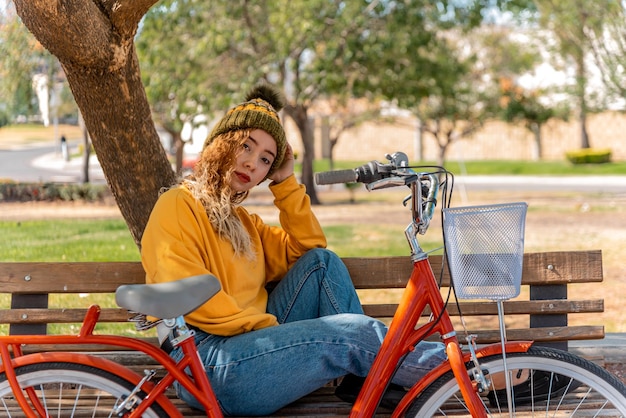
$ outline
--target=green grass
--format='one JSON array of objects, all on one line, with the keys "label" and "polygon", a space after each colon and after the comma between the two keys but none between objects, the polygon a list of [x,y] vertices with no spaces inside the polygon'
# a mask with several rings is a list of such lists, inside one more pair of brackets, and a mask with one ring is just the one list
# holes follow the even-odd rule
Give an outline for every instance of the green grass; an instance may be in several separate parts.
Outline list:
[{"label": "green grass", "polygon": [[28,261],[68,261],[72,262],[87,261],[135,261],[140,259],[138,249],[133,240],[126,224],[123,220],[57,220],[53,221],[37,220],[35,221],[0,221],[0,233],[2,237],[0,241],[0,260],[17,262]]},{"label": "green grass", "polygon": [[[126,224],[123,220],[86,220],[15,221],[0,221],[0,262],[63,262],[100,261],[140,261],[139,251],[133,240]],[[55,308],[86,308],[92,304],[97,304],[103,307],[115,307],[112,295],[106,294],[65,295],[55,294],[50,296],[49,306]],[[135,327],[115,324],[99,324],[97,329],[106,332],[111,332],[129,335],[136,335]],[[74,333],[78,331],[79,324],[49,325],[49,333]],[[0,306],[4,308],[9,307],[10,295],[0,293]],[[8,326],[0,326],[0,333],[7,333]]]},{"label": "green grass", "polygon": [[[327,238],[329,244],[328,248],[332,250],[342,257],[367,257],[386,256],[409,255],[410,251],[406,240],[404,237],[404,226],[367,224],[368,225],[349,224],[351,225],[339,225],[329,226],[324,228]],[[427,235],[420,239],[420,244],[425,251],[429,252],[442,253],[435,251],[442,246],[441,240],[435,240],[429,239]]]},{"label": "green grass", "polygon": [[[617,162],[602,164],[590,164],[574,165],[566,161],[540,161],[536,162],[522,161],[503,161],[492,160],[488,161],[447,161],[444,167],[456,175],[565,175],[569,176],[580,175],[626,175],[626,162]],[[356,168],[368,161],[336,161],[333,166],[334,170]],[[329,160],[319,160],[314,163],[314,172],[330,170]],[[412,165],[434,165],[432,161],[426,162],[411,162]],[[378,160],[382,163],[387,163],[383,156]]]}]

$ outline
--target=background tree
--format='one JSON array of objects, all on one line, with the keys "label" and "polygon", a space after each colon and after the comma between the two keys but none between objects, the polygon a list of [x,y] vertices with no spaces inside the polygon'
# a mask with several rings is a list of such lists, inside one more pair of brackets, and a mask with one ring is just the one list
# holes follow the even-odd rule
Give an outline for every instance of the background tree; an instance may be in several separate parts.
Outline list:
[{"label": "background tree", "polygon": [[183,146],[192,138],[183,138],[183,127],[207,125],[212,115],[217,111],[222,110],[231,104],[231,93],[240,93],[238,87],[236,92],[226,91],[228,87],[239,86],[243,79],[231,79],[231,75],[242,76],[243,69],[238,69],[221,44],[228,38],[211,38],[210,26],[222,24],[223,20],[214,18],[228,12],[217,2],[204,2],[193,0],[170,0],[160,2],[146,14],[136,42],[143,80],[155,123],[165,130],[172,138],[176,159],[176,170],[181,172],[183,160]]},{"label": "background tree", "polygon": [[12,8],[7,8],[0,16],[0,126],[15,120],[18,115],[33,116],[38,114],[37,99],[32,84],[34,74],[43,70],[43,63],[50,55],[33,37],[24,26]]},{"label": "background tree", "polygon": [[500,86],[500,100],[501,112],[499,116],[505,121],[514,123],[519,122],[533,134],[532,158],[537,161],[543,157],[543,147],[541,134],[542,126],[551,119],[555,118],[567,120],[571,111],[566,101],[555,99],[564,92],[559,86],[553,85],[542,87],[538,87],[540,77],[537,69],[546,64],[544,56],[542,37],[537,37],[534,29],[528,29],[527,25],[520,25],[514,21],[510,25],[491,32],[483,38],[492,58],[490,66]]},{"label": "background tree", "polygon": [[320,127],[322,142],[323,153],[322,157],[328,158],[329,162],[329,170],[334,170],[334,161],[333,152],[334,148],[338,143],[342,135],[349,130],[366,122],[370,122],[382,120],[381,113],[381,107],[379,102],[366,99],[355,100],[357,99],[338,101],[332,98],[324,103],[324,108],[317,111],[317,115],[320,119]]},{"label": "background tree", "polygon": [[520,86],[510,79],[502,79],[500,83],[502,96],[501,98],[502,114],[503,121],[512,122],[521,122],[525,128],[529,130],[533,135],[534,141],[534,146],[532,156],[534,160],[540,160],[543,155],[543,146],[541,132],[543,125],[548,121],[556,117],[565,120],[569,117],[570,109],[565,105],[547,105],[541,100],[549,94],[540,90],[529,90]]},{"label": "background tree", "polygon": [[[417,126],[420,150],[422,138],[434,138],[438,151],[437,164],[443,165],[450,146],[461,138],[467,138],[480,129],[486,120],[497,116],[499,96],[498,80],[505,74],[511,75],[525,70],[533,58],[511,40],[509,32],[489,23],[489,14],[500,15],[497,2],[471,2],[469,8],[447,6],[443,14],[438,3],[418,8],[410,7],[409,2],[403,2],[405,9],[403,13],[389,14],[386,27],[396,29],[379,42],[380,50],[373,56],[390,76],[380,78],[375,86],[385,98],[401,108],[410,110],[418,120]],[[517,14],[526,3],[522,1],[508,3]],[[419,32],[410,28],[424,26],[437,30]]]},{"label": "background tree", "polygon": [[609,89],[615,99],[621,100],[623,108],[626,98],[626,3],[616,0],[607,0],[601,4],[605,10],[603,17],[601,28],[590,28],[585,32],[590,43],[595,62],[599,69],[605,86]]},{"label": "background tree", "polygon": [[[302,179],[314,204],[318,203],[313,178],[314,140],[309,110],[316,100],[329,91],[319,70],[333,67],[333,76],[343,88],[350,67],[337,66],[342,55],[351,53],[344,45],[352,38],[363,34],[370,16],[360,3],[321,0],[301,1],[258,1],[234,2],[226,0],[203,2],[190,0],[166,2],[152,9],[147,16],[140,34],[138,44],[142,59],[147,89],[155,115],[174,133],[182,129],[183,115],[189,117],[201,112],[211,115],[241,100],[246,91],[254,84],[262,80],[278,85],[284,89],[287,99],[284,114],[296,123],[302,143]],[[162,59],[164,52],[170,56],[166,63]]]},{"label": "background tree", "polygon": [[549,30],[557,44],[556,50],[564,61],[564,65],[574,67],[575,73],[572,96],[576,98],[581,140],[581,148],[590,148],[590,138],[587,127],[587,117],[589,112],[603,108],[602,97],[597,96],[597,91],[589,89],[590,72],[588,67],[591,50],[591,46],[586,33],[601,30],[606,13],[607,2],[590,2],[583,0],[534,0],[539,12],[539,21],[541,25]]},{"label": "background tree", "polygon": [[[302,144],[302,180],[314,204],[318,203],[313,177],[314,145],[312,111],[320,102],[344,103],[361,98],[376,101],[376,92],[383,79],[397,79],[396,68],[386,68],[378,59],[387,47],[411,32],[415,49],[404,51],[388,62],[401,67],[403,62],[419,62],[418,48],[423,48],[434,30],[422,14],[413,12],[426,7],[432,12],[430,2],[415,0],[394,3],[375,1],[368,3],[319,0],[299,1],[278,0],[271,2],[260,1],[234,2],[223,0],[200,2],[189,1],[161,3],[150,11],[144,23],[138,42],[147,89],[155,114],[178,114],[175,119],[180,122],[180,114],[192,115],[194,111],[178,112],[185,97],[195,107],[200,101],[198,97],[210,90],[210,95],[204,103],[203,111],[210,114],[218,108],[237,101],[252,84],[264,80],[283,87],[288,100],[283,114],[295,122]],[[156,58],[164,52],[171,58],[165,64]],[[198,90],[184,92],[183,82],[191,85]],[[190,83],[176,75],[176,71],[195,82]],[[203,87],[203,78],[210,81],[210,89]],[[166,51],[152,46],[162,42]],[[403,19],[408,10],[415,18]],[[363,119],[351,116],[350,124]],[[184,30],[175,29],[175,24]]]},{"label": "background tree", "polygon": [[[431,40],[429,49],[430,61],[427,65],[409,65],[400,72],[398,86],[387,90],[386,97],[395,98],[399,107],[411,110],[419,122],[419,128],[422,133],[428,133],[435,141],[439,151],[437,161],[437,165],[444,165],[447,151],[452,144],[461,138],[470,136],[483,125],[484,121],[493,116],[497,97],[492,78],[489,73],[490,69],[484,60],[479,58],[476,48],[466,43],[465,38],[459,31],[451,31],[435,40]],[[394,54],[392,49],[387,53]]]}]

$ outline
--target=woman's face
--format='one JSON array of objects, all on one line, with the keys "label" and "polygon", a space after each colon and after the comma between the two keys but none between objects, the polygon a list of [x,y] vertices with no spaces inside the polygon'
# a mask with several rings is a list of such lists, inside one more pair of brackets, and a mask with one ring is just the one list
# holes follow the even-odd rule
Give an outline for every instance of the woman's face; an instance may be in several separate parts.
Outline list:
[{"label": "woman's face", "polygon": [[257,185],[265,179],[276,157],[277,149],[276,143],[272,136],[265,131],[260,129],[251,130],[249,137],[245,141],[239,153],[236,158],[235,167],[230,184],[232,189],[236,192],[245,192]]}]

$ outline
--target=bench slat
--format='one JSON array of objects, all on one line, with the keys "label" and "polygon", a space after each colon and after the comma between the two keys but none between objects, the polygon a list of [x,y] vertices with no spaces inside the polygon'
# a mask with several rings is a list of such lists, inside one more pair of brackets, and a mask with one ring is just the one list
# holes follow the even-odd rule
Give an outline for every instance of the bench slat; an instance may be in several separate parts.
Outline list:
[{"label": "bench slat", "polygon": [[[505,301],[503,305],[505,315],[536,314],[562,314],[585,313],[597,313],[604,312],[604,302],[602,299],[590,300],[571,300],[552,299],[548,300],[533,300]],[[461,302],[459,305],[464,316],[497,315],[497,305],[492,302]],[[366,314],[373,317],[388,318],[392,317],[397,308],[397,304],[365,304],[363,307]],[[449,304],[447,310],[451,316],[459,316],[459,310],[456,304]],[[428,308],[425,314],[430,314]]]},{"label": "bench slat", "polygon": [[[23,309],[0,310],[0,323],[15,324],[15,323],[24,324],[47,323],[81,323],[85,316],[87,309],[65,309],[25,308]],[[127,310],[120,308],[102,308],[101,310],[99,322],[127,322],[129,315]]]},{"label": "bench slat", "polygon": [[[596,300],[555,300],[515,301],[504,301],[504,313],[508,315],[529,314],[560,314],[583,313],[595,313],[604,311],[604,301],[600,299]],[[21,309],[0,310],[0,323],[13,324],[62,323],[81,323],[88,309],[63,309],[25,308]],[[492,302],[460,302],[461,311],[466,316],[497,315],[497,305]],[[398,304],[364,304],[364,310],[367,315],[380,318],[393,317]],[[119,308],[102,308],[99,322],[127,322],[129,315],[126,310]],[[453,316],[459,316],[459,310],[456,304],[450,304],[447,311]],[[426,314],[430,313],[427,309]]]},{"label": "bench slat", "polygon": [[[602,256],[600,249],[589,251],[560,251],[540,253],[525,253],[523,261],[522,284],[527,285],[544,285],[578,283],[599,282],[603,281]],[[355,287],[363,289],[392,288],[403,288],[410,277],[412,266],[409,256],[396,256],[398,257],[370,258],[350,257],[342,258],[354,279]],[[435,255],[429,257],[435,277],[439,277],[442,267],[442,257]],[[450,286],[450,279],[447,269],[444,269],[442,286]]]},{"label": "bench slat", "polygon": [[[122,284],[144,283],[145,275],[140,262],[120,262],[24,263],[4,262],[0,271],[0,287],[3,293],[25,294],[52,293],[111,293]],[[527,285],[548,284],[602,282],[602,262],[600,249],[591,251],[577,251],[534,253],[525,253],[524,259],[522,283]],[[405,286],[411,272],[412,264],[408,256],[368,258],[351,257],[343,258],[355,282],[355,286],[360,289],[401,288]],[[436,277],[441,270],[442,257],[437,255],[429,257]],[[445,270],[442,286],[449,286],[449,276]]]},{"label": "bench slat", "polygon": [[[528,329],[507,329],[507,339],[512,341],[515,340],[532,340],[536,342],[548,342],[568,340],[577,340],[600,339],[604,338],[604,326],[592,326],[543,327]],[[500,336],[499,330],[478,330],[472,333],[478,334],[478,342],[482,344],[500,342]],[[460,339],[464,338],[459,335]]]},{"label": "bench slat", "polygon": [[[522,340],[526,341],[531,340],[537,342],[548,342],[568,340],[581,340],[602,339],[604,336],[604,326],[598,325],[586,325],[582,326],[554,327],[549,327],[526,329],[507,329],[507,338],[510,340]],[[467,333],[477,335],[477,343],[482,344],[495,343],[500,341],[500,335],[499,330],[473,330],[469,329]],[[125,348],[90,345],[64,345],[61,351],[124,351]],[[54,351],[59,351],[60,347],[51,345],[42,345],[29,346],[24,348],[25,352]],[[141,338],[156,346],[157,342],[156,337]],[[464,331],[458,330],[460,342],[464,342]]]},{"label": "bench slat", "polygon": [[2,263],[0,270],[0,286],[1,292],[14,294],[27,293],[113,293],[120,285],[125,284],[145,283],[145,273],[140,262],[92,262],[16,263]]},{"label": "bench slat", "polygon": [[[45,332],[45,328],[37,331],[34,327],[49,323],[81,323],[86,309],[46,309],[47,298],[41,303],[32,303],[20,298],[30,298],[51,293],[112,293],[122,284],[144,283],[145,278],[141,262],[126,262],[12,263],[0,263],[0,289],[6,293],[12,293],[12,309],[0,309],[0,323],[11,324],[11,331],[16,333]],[[561,252],[525,253],[522,284],[535,286],[534,292],[543,294],[540,286],[566,286],[571,283],[585,283],[602,281],[602,256],[600,250]],[[357,289],[371,289],[375,290],[403,288],[411,275],[412,264],[409,256],[368,258],[350,257],[343,259],[351,274]],[[535,318],[539,315],[561,315],[563,324],[567,324],[567,315],[577,313],[592,313],[605,311],[603,300],[578,300],[554,299],[562,296],[545,294],[549,300],[513,300],[504,302],[505,315],[530,315]],[[481,301],[461,301],[460,306],[464,316],[497,315],[497,307],[493,302]],[[365,314],[379,318],[391,318],[397,307],[395,303],[373,303],[364,305]],[[102,308],[101,322],[126,322],[128,316],[124,310],[116,308]],[[442,256],[431,256],[430,261],[437,276],[441,273]],[[575,338],[596,338],[597,328],[591,328],[588,335],[576,334]],[[458,316],[458,306],[452,302],[447,308],[452,316]],[[449,277],[445,268],[441,286],[449,286]],[[545,324],[539,322],[536,326],[562,324],[551,320]]]}]

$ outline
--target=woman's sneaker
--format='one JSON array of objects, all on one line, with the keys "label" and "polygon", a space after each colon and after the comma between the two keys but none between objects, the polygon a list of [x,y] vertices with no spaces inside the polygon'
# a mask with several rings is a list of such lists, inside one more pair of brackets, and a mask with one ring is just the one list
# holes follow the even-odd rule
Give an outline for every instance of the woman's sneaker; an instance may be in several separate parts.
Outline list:
[{"label": "woman's sneaker", "polygon": [[[364,383],[365,378],[350,374],[345,376],[341,382],[337,387],[334,394],[342,400],[353,405]],[[382,407],[393,411],[407,392],[401,385],[390,384],[383,396],[380,403],[381,408]]]}]

